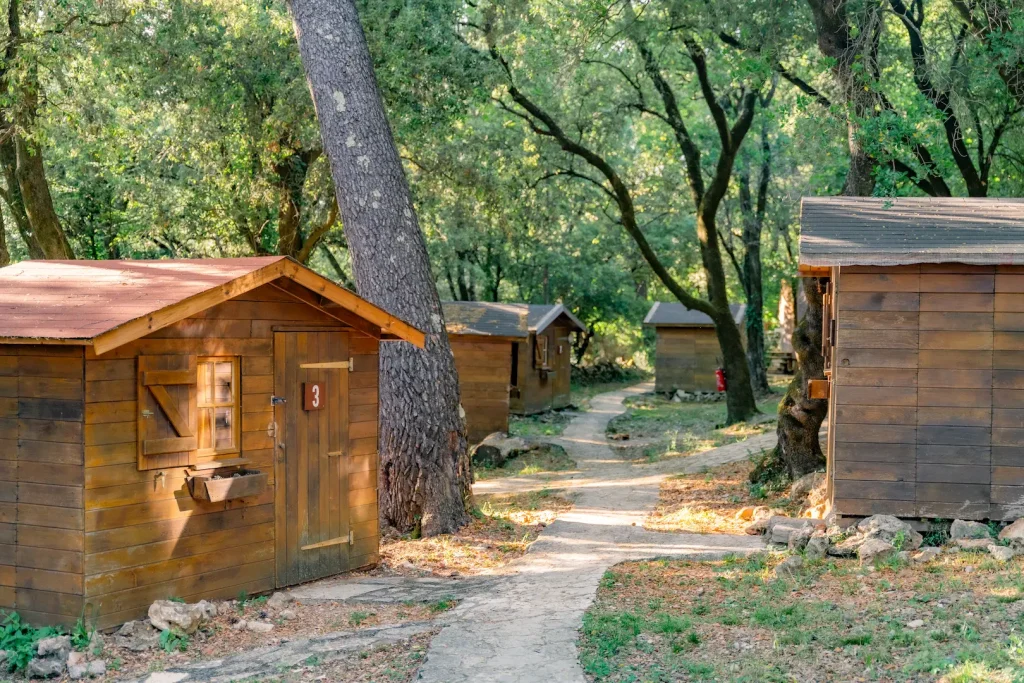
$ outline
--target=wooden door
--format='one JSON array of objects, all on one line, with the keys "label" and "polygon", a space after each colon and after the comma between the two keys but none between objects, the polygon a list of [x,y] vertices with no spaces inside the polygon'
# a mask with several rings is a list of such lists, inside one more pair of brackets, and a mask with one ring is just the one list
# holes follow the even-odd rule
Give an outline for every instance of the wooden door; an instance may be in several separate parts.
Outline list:
[{"label": "wooden door", "polygon": [[275,477],[277,580],[279,586],[291,585],[342,572],[349,568],[350,535],[346,454],[349,448],[349,334],[342,332],[311,331],[307,332],[277,332],[274,336],[275,370]]},{"label": "wooden door", "polygon": [[570,385],[571,373],[570,361],[571,351],[568,328],[562,327],[553,327],[554,341],[553,367],[554,373],[552,378],[553,408],[563,408],[569,404],[571,389]]}]

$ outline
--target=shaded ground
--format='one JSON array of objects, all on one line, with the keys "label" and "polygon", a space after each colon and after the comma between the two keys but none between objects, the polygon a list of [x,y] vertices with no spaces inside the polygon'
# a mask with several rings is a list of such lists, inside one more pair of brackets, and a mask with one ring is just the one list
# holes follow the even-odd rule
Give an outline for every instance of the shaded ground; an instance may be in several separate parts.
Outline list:
[{"label": "shaded ground", "polygon": [[769,491],[750,483],[749,476],[754,464],[748,459],[729,463],[701,472],[671,476],[662,484],[657,507],[643,524],[646,528],[659,531],[703,533],[741,533],[751,521],[738,518],[738,514],[743,508],[761,506],[769,507],[775,514],[798,516],[801,506],[789,500],[783,492]]},{"label": "shaded ground", "polygon": [[556,444],[543,444],[538,448],[508,460],[500,468],[492,468],[476,467],[474,471],[476,481],[517,476],[526,476],[543,473],[572,471],[576,469],[576,463],[568,455],[564,449]]},{"label": "shaded ground", "polygon": [[854,559],[810,563],[795,580],[774,579],[772,568],[783,556],[759,555],[708,563],[678,561],[632,562],[617,565],[603,577],[595,604],[586,612],[580,656],[589,680],[615,682],[700,681],[919,681],[1019,683],[1024,677],[1024,557],[1000,566],[986,554],[952,553],[926,565],[908,566],[892,561],[877,567],[860,567]]}]

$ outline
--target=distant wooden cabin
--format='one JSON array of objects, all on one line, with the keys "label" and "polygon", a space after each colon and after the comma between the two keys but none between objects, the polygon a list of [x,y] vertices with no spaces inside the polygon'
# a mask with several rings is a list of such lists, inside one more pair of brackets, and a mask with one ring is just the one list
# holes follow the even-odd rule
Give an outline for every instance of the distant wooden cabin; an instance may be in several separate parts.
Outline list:
[{"label": "distant wooden cabin", "polygon": [[828,457],[828,479],[833,511],[840,519],[881,513],[918,518],[1016,519],[1024,515],[1024,265],[1024,229],[1024,201],[1003,199],[807,198],[802,201],[800,256],[802,273],[828,279],[824,324],[827,385],[811,389],[830,394]]},{"label": "distant wooden cabin", "polygon": [[587,332],[587,327],[562,304],[517,304],[527,315],[528,338],[525,343],[513,344],[511,376],[510,409],[513,414],[524,415],[567,407],[571,402],[571,334]]},{"label": "distant wooden cabin", "polygon": [[30,261],[0,269],[0,606],[37,623],[71,623],[84,614],[105,628],[144,615],[153,600],[174,597],[189,601],[257,593],[376,563],[378,556],[377,488],[378,350],[381,340],[404,339],[422,346],[424,334],[286,257],[182,261]]},{"label": "distant wooden cabin", "polygon": [[[655,392],[672,392],[678,390],[690,392],[715,392],[717,387],[714,371],[722,365],[721,352],[714,325],[710,317],[699,311],[686,309],[681,303],[655,302],[644,320],[644,325],[654,327],[656,336],[655,359]],[[746,306],[742,304],[734,304],[730,306],[734,318],[742,333]]]},{"label": "distant wooden cabin", "polygon": [[470,442],[477,443],[493,432],[507,432],[512,381],[513,354],[517,356],[519,344],[526,344],[529,335],[526,309],[523,305],[483,302],[443,302],[443,309],[447,330],[459,376],[460,393]]}]

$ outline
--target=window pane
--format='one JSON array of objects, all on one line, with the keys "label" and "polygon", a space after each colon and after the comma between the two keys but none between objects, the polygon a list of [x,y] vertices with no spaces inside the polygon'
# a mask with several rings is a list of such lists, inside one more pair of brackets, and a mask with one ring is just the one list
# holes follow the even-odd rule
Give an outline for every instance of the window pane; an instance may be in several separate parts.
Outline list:
[{"label": "window pane", "polygon": [[233,374],[233,363],[229,361],[227,362],[218,362],[214,364],[215,371],[214,394],[215,403],[228,403],[232,402],[233,396],[232,388]]},{"label": "window pane", "polygon": [[229,407],[216,408],[215,426],[216,432],[215,441],[216,439],[215,448],[218,450],[231,448],[235,445],[233,440],[234,434],[233,423],[233,408]]},{"label": "window pane", "polygon": [[213,448],[213,409],[205,408],[199,408],[198,413],[199,424],[198,427],[198,447],[201,449],[208,449]]}]

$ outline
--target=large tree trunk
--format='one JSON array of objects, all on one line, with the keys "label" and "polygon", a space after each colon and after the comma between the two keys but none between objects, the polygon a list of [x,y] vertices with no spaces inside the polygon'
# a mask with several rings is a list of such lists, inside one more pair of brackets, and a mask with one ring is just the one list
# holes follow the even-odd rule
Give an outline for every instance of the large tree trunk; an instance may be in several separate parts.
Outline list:
[{"label": "large tree trunk", "polygon": [[41,149],[18,135],[15,139],[16,156],[17,160],[16,170],[18,183],[33,235],[46,259],[74,259],[74,253],[61,225],[59,218],[55,210],[45,172]]},{"label": "large tree trunk", "polygon": [[20,188],[17,177],[17,156],[13,139],[9,138],[0,143],[0,160],[6,185],[6,192],[4,198],[9,208],[19,234],[27,249],[30,259],[42,259],[46,257],[32,232],[28,217],[25,211]]},{"label": "large tree trunk", "polygon": [[328,155],[359,293],[426,332],[426,348],[421,350],[404,343],[382,344],[380,364],[380,520],[404,531],[414,530],[421,523],[424,535],[452,532],[468,521],[466,503],[472,489],[464,422],[460,415],[458,379],[427,254],[402,166],[384,111],[367,46],[353,0],[288,0],[300,50],[318,116],[324,147]]}]

